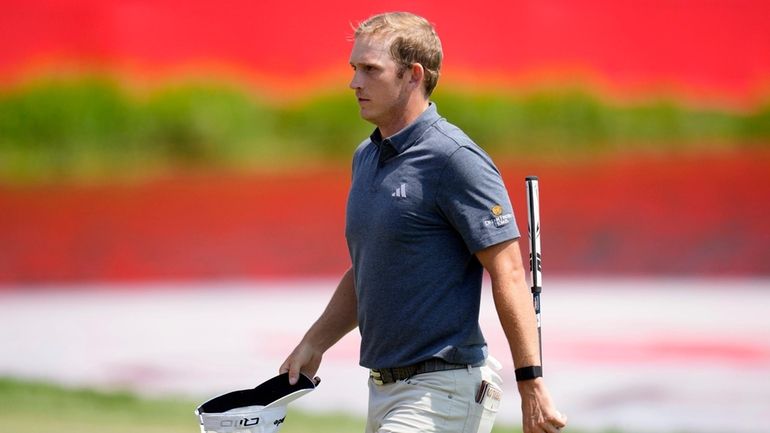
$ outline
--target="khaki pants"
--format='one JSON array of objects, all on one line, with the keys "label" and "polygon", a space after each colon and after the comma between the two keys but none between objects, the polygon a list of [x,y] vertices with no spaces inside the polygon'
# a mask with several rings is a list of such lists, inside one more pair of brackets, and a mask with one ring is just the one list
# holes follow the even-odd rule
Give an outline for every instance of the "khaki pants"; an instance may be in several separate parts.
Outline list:
[{"label": "khaki pants", "polygon": [[453,433],[489,433],[492,428],[500,401],[486,398],[482,404],[476,402],[476,396],[483,379],[500,389],[503,381],[497,372],[500,368],[497,360],[489,359],[485,365],[479,367],[418,374],[409,379],[386,385],[377,385],[369,378],[369,409],[366,433],[415,433],[430,432]]}]

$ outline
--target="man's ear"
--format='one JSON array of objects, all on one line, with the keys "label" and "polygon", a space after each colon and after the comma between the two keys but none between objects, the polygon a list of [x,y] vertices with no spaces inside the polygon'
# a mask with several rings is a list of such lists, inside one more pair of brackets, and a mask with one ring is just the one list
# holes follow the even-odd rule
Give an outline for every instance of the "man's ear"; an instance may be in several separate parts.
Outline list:
[{"label": "man's ear", "polygon": [[422,65],[418,63],[413,63],[410,68],[411,76],[410,80],[410,84],[422,85],[425,75],[424,69]]}]

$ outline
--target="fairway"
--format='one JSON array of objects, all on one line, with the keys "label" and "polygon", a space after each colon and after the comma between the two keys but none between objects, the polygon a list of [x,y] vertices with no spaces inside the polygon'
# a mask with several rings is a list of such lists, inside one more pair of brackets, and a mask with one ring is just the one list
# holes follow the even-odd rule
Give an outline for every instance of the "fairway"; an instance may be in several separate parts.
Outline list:
[{"label": "fairway", "polygon": [[[1,378],[0,384],[0,421],[3,431],[33,433],[64,433],[68,432],[89,433],[105,432],[116,433],[140,432],[145,433],[177,433],[198,431],[197,419],[193,413],[197,403],[184,399],[144,399],[132,394],[123,392],[103,392],[85,389],[72,389],[36,382],[27,382],[13,379]],[[364,427],[364,420],[348,416],[331,414],[323,415],[303,413],[290,409],[285,423],[281,429],[281,433],[361,433]],[[512,433],[520,430],[496,428],[494,433]]]}]

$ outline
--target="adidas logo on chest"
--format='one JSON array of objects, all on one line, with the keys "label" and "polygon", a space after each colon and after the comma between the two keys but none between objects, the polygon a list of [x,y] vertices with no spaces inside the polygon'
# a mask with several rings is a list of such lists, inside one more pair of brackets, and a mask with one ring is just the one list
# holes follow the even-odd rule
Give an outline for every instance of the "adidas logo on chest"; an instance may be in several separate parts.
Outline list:
[{"label": "adidas logo on chest", "polygon": [[407,197],[407,193],[406,189],[407,185],[406,183],[401,183],[399,187],[390,195],[393,197],[401,198],[405,198]]}]

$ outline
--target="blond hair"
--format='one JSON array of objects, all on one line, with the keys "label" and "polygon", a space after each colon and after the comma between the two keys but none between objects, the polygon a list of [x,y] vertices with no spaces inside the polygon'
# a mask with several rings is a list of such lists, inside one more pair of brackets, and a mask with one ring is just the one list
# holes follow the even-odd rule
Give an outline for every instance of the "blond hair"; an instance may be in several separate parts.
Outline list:
[{"label": "blond hair", "polygon": [[426,96],[430,96],[437,84],[443,55],[441,43],[433,26],[424,18],[408,12],[391,12],[373,16],[364,21],[355,29],[354,38],[365,37],[380,37],[391,38],[389,51],[392,58],[400,67],[399,71],[400,75],[415,63],[421,64],[426,74],[423,83]]}]

